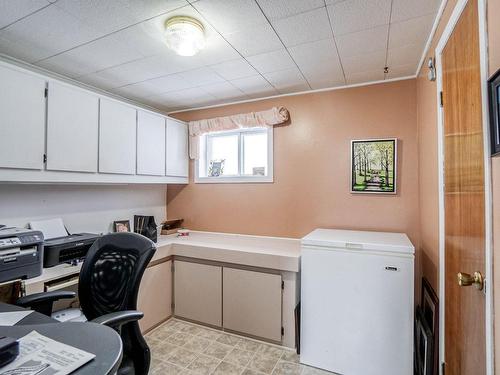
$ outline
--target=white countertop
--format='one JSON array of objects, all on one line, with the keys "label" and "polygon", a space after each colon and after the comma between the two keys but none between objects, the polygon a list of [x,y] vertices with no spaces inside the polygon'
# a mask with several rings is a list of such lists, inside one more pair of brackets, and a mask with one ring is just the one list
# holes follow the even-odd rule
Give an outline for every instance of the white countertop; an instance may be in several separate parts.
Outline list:
[{"label": "white countertop", "polygon": [[[175,234],[166,236],[162,235],[158,236],[157,250],[151,262],[173,255],[247,266],[272,269],[281,271],[298,272],[300,268],[301,243],[299,239],[220,233],[196,231],[191,231],[189,236],[179,237]],[[73,266],[66,264],[62,264],[49,268],[44,268],[41,276],[26,280],[26,285],[44,282],[79,273],[81,265]]]}]

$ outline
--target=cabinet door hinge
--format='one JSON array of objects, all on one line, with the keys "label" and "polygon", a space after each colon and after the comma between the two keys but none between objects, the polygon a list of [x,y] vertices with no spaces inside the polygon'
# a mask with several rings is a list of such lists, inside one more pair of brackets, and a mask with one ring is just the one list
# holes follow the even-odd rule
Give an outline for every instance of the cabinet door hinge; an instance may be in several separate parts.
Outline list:
[{"label": "cabinet door hinge", "polygon": [[284,290],[284,285],[285,287],[284,282],[285,281],[282,281],[281,284],[281,289]]},{"label": "cabinet door hinge", "polygon": [[284,336],[284,327],[281,327],[281,336]]},{"label": "cabinet door hinge", "polygon": [[47,155],[45,154],[43,154],[43,163],[46,163],[47,161]]},{"label": "cabinet door hinge", "polygon": [[171,272],[174,272],[175,271],[175,267],[173,262],[172,261],[171,268]]},{"label": "cabinet door hinge", "polygon": [[48,88],[45,88],[44,93],[44,97],[47,98],[48,96]]},{"label": "cabinet door hinge", "polygon": [[441,375],[445,375],[445,366],[446,368],[445,362],[442,362],[441,365]]},{"label": "cabinet door hinge", "polygon": [[443,107],[444,106],[443,95],[443,91],[440,91],[440,107]]}]

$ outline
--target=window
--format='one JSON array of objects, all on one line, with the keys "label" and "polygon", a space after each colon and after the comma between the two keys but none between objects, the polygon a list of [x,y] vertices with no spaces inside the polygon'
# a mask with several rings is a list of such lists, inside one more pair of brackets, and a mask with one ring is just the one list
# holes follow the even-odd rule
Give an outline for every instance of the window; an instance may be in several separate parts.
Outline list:
[{"label": "window", "polygon": [[200,158],[197,162],[196,168],[195,183],[228,183],[251,182],[273,182],[273,128],[251,128],[223,132],[211,133],[200,137]]}]

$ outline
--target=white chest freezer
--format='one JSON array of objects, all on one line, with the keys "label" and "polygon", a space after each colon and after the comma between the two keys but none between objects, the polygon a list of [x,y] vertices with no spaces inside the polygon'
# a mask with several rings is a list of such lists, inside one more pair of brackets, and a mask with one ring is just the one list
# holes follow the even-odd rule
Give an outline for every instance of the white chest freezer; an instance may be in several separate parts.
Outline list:
[{"label": "white chest freezer", "polygon": [[305,364],[344,375],[413,375],[414,268],[414,247],[405,234],[324,229],[317,229],[302,239],[301,270],[301,346],[300,361]]}]

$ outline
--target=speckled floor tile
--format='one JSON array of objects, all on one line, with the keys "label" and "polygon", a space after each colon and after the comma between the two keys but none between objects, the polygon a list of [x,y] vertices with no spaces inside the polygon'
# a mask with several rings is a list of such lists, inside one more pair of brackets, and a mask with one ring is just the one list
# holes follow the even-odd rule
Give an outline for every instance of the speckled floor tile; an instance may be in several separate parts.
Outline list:
[{"label": "speckled floor tile", "polygon": [[256,353],[255,355],[250,362],[248,366],[248,368],[267,374],[271,374],[274,368],[278,361],[278,359],[273,358],[265,356],[264,355],[260,353]]},{"label": "speckled floor tile", "polygon": [[236,345],[237,348],[245,350],[254,352],[258,351],[263,344],[259,342],[246,339],[241,339]]},{"label": "speckled floor tile", "polygon": [[242,375],[266,375],[262,373],[251,369],[248,369],[248,368],[243,371]]},{"label": "speckled floor tile", "polygon": [[239,343],[238,342],[242,340],[241,338],[227,334],[220,336],[216,341],[223,344],[231,346],[234,346]]},{"label": "speckled floor tile", "polygon": [[184,345],[182,346],[186,349],[190,350],[194,352],[201,353],[212,343],[212,341],[196,336],[193,338]]},{"label": "speckled floor tile", "polygon": [[281,355],[281,360],[289,362],[298,363],[300,362],[300,358],[299,355],[297,355],[295,351],[288,350],[284,350],[284,352],[282,356]]},{"label": "speckled floor tile", "polygon": [[210,340],[215,341],[223,335],[223,333],[218,331],[207,329],[202,329],[197,335],[197,336]]},{"label": "speckled floor tile", "polygon": [[283,349],[270,345],[262,344],[264,345],[261,345],[257,352],[258,353],[263,355],[277,360],[278,359],[283,355],[284,351]]},{"label": "speckled floor tile", "polygon": [[188,367],[188,369],[195,373],[199,375],[208,375],[212,373],[220,363],[220,360],[216,358],[203,355],[199,355]]},{"label": "speckled floor tile", "polygon": [[194,353],[185,349],[181,348],[178,348],[172,352],[171,355],[166,358],[167,361],[179,366],[185,368],[195,360],[197,356],[196,353]]},{"label": "speckled floor tile", "polygon": [[243,367],[240,367],[234,364],[223,361],[217,367],[213,373],[215,375],[239,375],[243,372]]},{"label": "speckled floor tile", "polygon": [[232,349],[232,347],[218,342],[213,342],[204,352],[204,354],[217,358],[222,360]]},{"label": "speckled floor tile", "polygon": [[254,352],[246,351],[241,349],[235,348],[224,358],[224,361],[232,363],[239,366],[243,366],[243,367],[247,366],[250,361],[255,354]]},{"label": "speckled floor tile", "polygon": [[300,375],[303,369],[303,368],[300,364],[289,362],[281,361],[280,359],[276,365],[272,373],[272,375]]},{"label": "speckled floor tile", "polygon": [[161,363],[154,367],[149,373],[149,374],[154,375],[175,375],[180,374],[183,372],[183,368],[177,366],[166,362],[161,362]]},{"label": "speckled floor tile", "polygon": [[194,336],[186,333],[180,332],[176,332],[170,336],[165,339],[165,341],[169,343],[174,345],[181,346],[185,345],[186,343],[194,338]]}]

